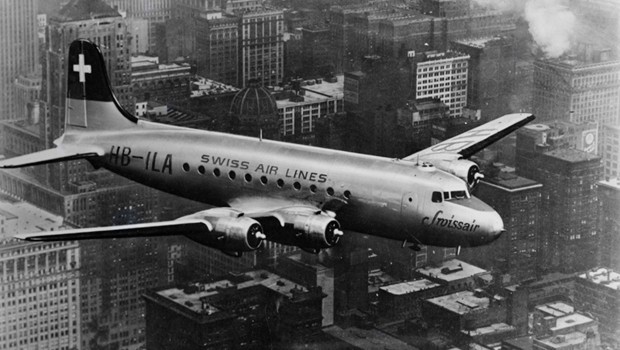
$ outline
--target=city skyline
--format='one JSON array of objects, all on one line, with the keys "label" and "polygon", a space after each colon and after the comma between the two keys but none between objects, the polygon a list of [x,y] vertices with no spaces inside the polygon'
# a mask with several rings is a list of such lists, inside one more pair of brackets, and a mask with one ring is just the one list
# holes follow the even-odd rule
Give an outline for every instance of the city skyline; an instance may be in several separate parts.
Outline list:
[{"label": "city skyline", "polygon": [[[616,216],[620,199],[618,131],[620,127],[620,5],[608,0],[487,1],[483,0],[340,1],[160,0],[147,7],[138,0],[77,0],[40,3],[8,0],[9,10],[0,13],[0,40],[22,42],[23,58],[10,49],[0,56],[0,94],[13,105],[0,116],[0,154],[8,158],[49,148],[64,129],[66,57],[69,43],[80,36],[101,44],[114,89],[125,109],[151,121],[258,137],[268,138],[398,159],[511,112],[533,111],[538,119],[515,135],[478,154],[474,160],[486,176],[473,193],[498,210],[508,232],[485,248],[442,248],[424,245],[420,251],[402,248],[398,242],[346,232],[340,244],[317,254],[273,242],[256,252],[235,258],[180,238],[162,238],[34,244],[15,241],[11,236],[29,227],[39,230],[49,224],[82,227],[171,220],[205,208],[199,203],[183,200],[119,178],[82,161],[0,172],[1,266],[0,345],[7,348],[118,349],[150,348],[166,342],[180,348],[231,346],[250,348],[305,346],[351,348],[397,348],[562,349],[571,344],[577,349],[620,348],[620,227]],[[185,315],[179,323],[205,331],[191,335],[169,323],[174,315]]]}]

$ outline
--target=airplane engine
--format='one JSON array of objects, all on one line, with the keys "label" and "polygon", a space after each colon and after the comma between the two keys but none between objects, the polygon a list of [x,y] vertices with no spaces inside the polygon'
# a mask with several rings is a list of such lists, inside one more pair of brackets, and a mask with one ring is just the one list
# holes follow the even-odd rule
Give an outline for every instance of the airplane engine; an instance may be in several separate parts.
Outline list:
[{"label": "airplane engine", "polygon": [[477,164],[473,162],[468,160],[458,159],[459,160],[446,161],[442,161],[434,165],[440,169],[446,171],[464,180],[468,185],[470,189],[475,188],[481,178],[485,176],[481,173]]},{"label": "airplane engine", "polygon": [[340,224],[334,219],[326,215],[297,215],[293,223],[294,229],[298,232],[297,239],[303,241],[301,246],[305,246],[308,245],[314,248],[328,248],[337,244],[340,237],[343,233],[340,229]]},{"label": "airplane engine", "polygon": [[256,220],[246,217],[232,217],[204,216],[203,218],[213,225],[213,230],[202,234],[196,234],[188,235],[187,237],[203,245],[219,249],[227,253],[234,253],[237,255],[244,251],[252,251],[258,249],[265,238],[262,227]]}]

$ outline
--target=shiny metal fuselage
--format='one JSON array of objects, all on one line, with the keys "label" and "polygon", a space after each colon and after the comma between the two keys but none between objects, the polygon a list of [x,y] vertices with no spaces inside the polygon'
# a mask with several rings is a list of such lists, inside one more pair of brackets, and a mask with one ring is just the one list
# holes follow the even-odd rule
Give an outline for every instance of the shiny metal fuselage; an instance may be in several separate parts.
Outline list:
[{"label": "shiny metal fuselage", "polygon": [[[494,211],[476,198],[467,199],[459,204],[446,202],[436,203],[431,202],[432,191],[464,190],[466,184],[460,179],[438,169],[421,167],[411,162],[386,158],[220,133],[166,126],[141,121],[138,128],[121,131],[107,131],[75,135],[105,149],[107,153],[91,162],[135,181],[167,192],[215,206],[226,206],[235,203],[248,204],[263,199],[271,205],[277,205],[278,199],[287,204],[312,205],[319,208],[342,204],[337,217],[343,228],[368,234],[426,244],[448,246],[485,244],[491,239],[483,217],[476,223],[476,216]],[[471,227],[479,226],[472,231],[437,225],[439,216],[451,216],[454,222],[471,222]]]}]

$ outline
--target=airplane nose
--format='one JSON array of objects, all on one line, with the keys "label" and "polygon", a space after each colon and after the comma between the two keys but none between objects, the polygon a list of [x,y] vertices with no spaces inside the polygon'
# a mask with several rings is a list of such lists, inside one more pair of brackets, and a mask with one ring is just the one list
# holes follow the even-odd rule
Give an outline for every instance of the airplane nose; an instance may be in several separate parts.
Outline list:
[{"label": "airplane nose", "polygon": [[505,232],[503,220],[497,212],[493,212],[490,218],[490,229],[488,233],[488,238],[490,243],[491,242],[499,238],[503,232]]}]

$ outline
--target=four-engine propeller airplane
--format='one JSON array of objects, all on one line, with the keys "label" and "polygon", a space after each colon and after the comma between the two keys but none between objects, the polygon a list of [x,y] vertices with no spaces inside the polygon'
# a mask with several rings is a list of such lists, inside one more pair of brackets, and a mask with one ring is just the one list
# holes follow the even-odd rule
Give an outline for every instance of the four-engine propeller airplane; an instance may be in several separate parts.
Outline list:
[{"label": "four-engine propeller airplane", "polygon": [[12,168],[84,158],[96,167],[102,167],[145,185],[218,207],[170,221],[23,234],[15,237],[32,241],[183,235],[199,243],[236,255],[259,248],[264,239],[300,247],[315,252],[335,245],[345,229],[412,243],[415,250],[422,244],[451,247],[484,245],[494,240],[503,232],[503,222],[497,212],[469,193],[481,177],[478,166],[467,158],[535,118],[529,114],[509,114],[403,159],[393,159],[160,124],[137,119],[122,108],[112,92],[103,57],[97,46],[87,40],[77,40],[71,44],[68,59],[65,133],[55,143],[55,148],[0,161],[0,168]]}]

